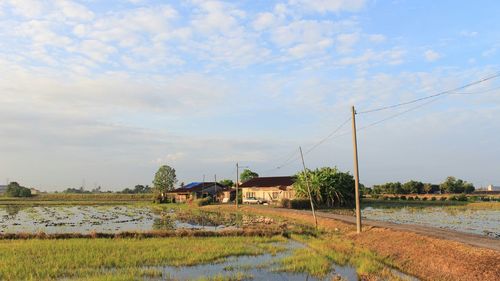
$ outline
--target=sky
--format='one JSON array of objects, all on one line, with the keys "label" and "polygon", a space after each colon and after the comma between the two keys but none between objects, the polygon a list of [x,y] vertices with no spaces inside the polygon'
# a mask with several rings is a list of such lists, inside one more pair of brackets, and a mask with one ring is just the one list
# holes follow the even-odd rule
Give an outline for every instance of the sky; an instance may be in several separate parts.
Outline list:
[{"label": "sky", "polygon": [[[51,191],[83,186],[88,189],[100,186],[105,190],[119,190],[139,184],[150,185],[158,167],[165,164],[176,168],[179,183],[227,178],[236,179],[236,161],[264,176],[291,175],[299,171],[298,146],[304,147],[307,168],[334,166],[352,173],[353,161],[350,115],[352,105],[359,112],[404,102],[455,88],[500,72],[500,26],[498,1],[436,1],[316,0],[250,1],[46,0],[0,0],[0,182],[17,181],[23,185]],[[500,182],[500,77],[433,99],[380,111],[357,115],[360,179],[367,186],[393,181],[418,180],[439,184],[448,176],[455,176],[474,183],[478,187]]]}]

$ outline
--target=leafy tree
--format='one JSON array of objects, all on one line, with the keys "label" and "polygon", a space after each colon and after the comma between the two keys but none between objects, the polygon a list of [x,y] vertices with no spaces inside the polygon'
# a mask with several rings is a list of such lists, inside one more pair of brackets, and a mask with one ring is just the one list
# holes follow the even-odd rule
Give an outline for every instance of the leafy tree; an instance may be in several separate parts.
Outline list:
[{"label": "leafy tree", "polygon": [[170,191],[174,189],[174,186],[177,181],[175,169],[167,165],[162,165],[158,170],[155,175],[153,182],[154,188],[156,192],[160,195],[161,199],[162,203],[163,202],[165,198],[166,192]]},{"label": "leafy tree", "polygon": [[240,178],[241,182],[245,182],[253,178],[259,177],[259,175],[255,172],[254,172],[249,169],[244,169],[242,173],[240,174]]},{"label": "leafy tree", "polygon": [[[341,172],[337,168],[323,167],[323,168],[312,170],[307,170],[307,175],[311,186],[311,195],[316,204],[323,205],[330,207],[337,206],[352,205],[355,197],[354,192],[354,188],[355,182],[353,176],[348,173]],[[306,178],[305,172],[301,172],[296,175],[297,180],[294,184],[294,189],[298,197],[308,198],[308,194]]]},{"label": "leafy tree", "polygon": [[425,183],[423,186],[423,192],[428,194],[432,192],[434,188],[433,189],[433,185],[430,183]]},{"label": "leafy tree", "polygon": [[25,187],[21,186],[16,182],[12,182],[8,184],[6,191],[6,195],[10,197],[30,197],[31,195],[31,190]]},{"label": "leafy tree", "polygon": [[399,194],[403,193],[403,191],[402,184],[399,182],[391,182],[380,185],[374,185],[373,189],[373,193],[378,194]]},{"label": "leafy tree", "polygon": [[402,190],[404,194],[411,194],[416,193],[420,194],[423,193],[424,185],[422,182],[412,180],[407,182],[402,185]]},{"label": "leafy tree", "polygon": [[442,183],[441,182],[440,188],[443,193],[470,193],[474,191],[475,189],[473,185],[472,184],[460,179],[455,178],[450,176],[450,177],[445,178],[447,179]]},{"label": "leafy tree", "polygon": [[230,187],[234,186],[234,182],[232,180],[228,179],[224,179],[218,182],[220,183],[220,184],[225,186]]}]

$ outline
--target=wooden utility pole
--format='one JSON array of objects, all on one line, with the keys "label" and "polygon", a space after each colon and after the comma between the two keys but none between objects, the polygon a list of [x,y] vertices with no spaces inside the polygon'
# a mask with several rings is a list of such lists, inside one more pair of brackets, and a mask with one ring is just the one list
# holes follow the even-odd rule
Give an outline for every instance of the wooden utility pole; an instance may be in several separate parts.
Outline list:
[{"label": "wooden utility pole", "polygon": [[236,196],[235,200],[236,204],[236,208],[239,208],[238,200],[238,196],[239,180],[239,165],[240,164],[236,163]]},{"label": "wooden utility pole", "polygon": [[299,149],[301,156],[303,167],[304,174],[306,179],[306,184],[310,201],[312,212],[315,222],[315,227],[317,230],[318,226],[317,219],[315,213],[314,204],[312,198],[311,191],[310,187],[308,174],[306,168],[304,159],[301,147],[299,145]]},{"label": "wooden utility pole", "polygon": [[214,176],[214,195],[213,202],[215,202],[217,198],[217,177],[215,173]]},{"label": "wooden utility pole", "polygon": [[357,144],[356,125],[356,121],[355,117],[356,113],[355,108],[356,107],[352,106],[352,124],[353,136],[354,158],[354,164],[355,186],[355,194],[356,214],[356,218],[357,234],[361,233],[362,229],[361,220],[360,199],[359,186],[359,178],[358,159]]}]

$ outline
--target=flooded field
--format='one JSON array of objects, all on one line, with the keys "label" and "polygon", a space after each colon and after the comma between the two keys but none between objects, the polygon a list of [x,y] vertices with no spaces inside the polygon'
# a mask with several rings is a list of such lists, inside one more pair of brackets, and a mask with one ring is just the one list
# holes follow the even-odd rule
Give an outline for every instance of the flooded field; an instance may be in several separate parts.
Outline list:
[{"label": "flooded field", "polygon": [[494,209],[473,209],[464,207],[442,206],[434,207],[402,207],[394,208],[372,207],[367,207],[362,210],[363,217],[373,220],[378,220],[404,224],[415,224],[443,228],[463,232],[478,234],[500,239],[500,210]]},{"label": "flooded field", "polygon": [[332,264],[330,271],[325,277],[321,278],[312,276],[306,273],[293,273],[280,270],[280,260],[291,255],[293,250],[306,247],[304,245],[294,241],[290,241],[285,244],[286,250],[275,255],[267,254],[252,256],[247,256],[231,257],[223,262],[190,266],[183,266],[177,267],[173,266],[153,267],[161,272],[161,278],[156,279],[152,278],[151,280],[197,280],[200,278],[210,276],[222,280],[234,280],[232,278],[237,278],[235,280],[295,280],[299,281],[306,280],[314,281],[325,280],[338,280],[355,281],[359,280],[356,272],[356,268],[351,266],[343,266]]},{"label": "flooded field", "polygon": [[126,231],[170,230],[179,229],[196,229],[215,230],[239,227],[244,221],[229,217],[221,217],[214,214],[206,214],[200,216],[167,210],[160,210],[148,207],[132,206],[45,206],[41,207],[23,206],[1,206],[0,211],[0,233],[32,233],[43,232],[48,234],[57,233],[88,233],[92,232],[111,233]]}]

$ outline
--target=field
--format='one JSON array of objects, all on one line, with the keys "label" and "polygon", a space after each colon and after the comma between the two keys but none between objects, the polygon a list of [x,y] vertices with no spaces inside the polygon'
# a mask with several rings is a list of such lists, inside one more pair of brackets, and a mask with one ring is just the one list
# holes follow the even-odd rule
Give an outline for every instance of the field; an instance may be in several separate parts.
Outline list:
[{"label": "field", "polygon": [[[49,196],[37,201],[31,199],[15,205],[10,201],[0,201],[0,208],[12,210],[0,216],[4,223],[6,218],[20,221],[0,230],[4,232],[4,239],[0,241],[0,280],[7,280],[253,280],[359,280],[414,280],[413,275],[423,280],[479,280],[496,280],[500,273],[500,262],[497,252],[468,246],[453,242],[425,237],[416,234],[395,232],[388,229],[367,228],[362,236],[355,236],[353,226],[341,222],[319,218],[320,230],[314,230],[310,214],[297,214],[290,212],[275,212],[273,208],[257,208],[245,206],[237,210],[233,206],[214,205],[202,207],[186,204],[152,204],[145,201],[129,201],[130,197],[118,197],[127,199],[125,204],[118,204],[119,198],[101,199],[97,205],[79,203],[83,202],[92,203],[91,198],[84,196],[69,197],[62,205],[54,204],[63,198]],[[47,222],[49,228],[33,229],[19,232],[17,228],[29,216],[32,222]],[[92,226],[96,229],[110,222],[114,226],[100,232],[92,231]],[[86,229],[71,229],[78,233],[65,232],[75,224]],[[62,225],[54,225],[48,219],[51,215]],[[439,267],[424,265],[439,260]],[[481,266],[488,259],[490,267]],[[153,228],[155,221],[159,228]],[[463,208],[461,204],[453,208]],[[80,237],[86,238],[58,239]]]}]

